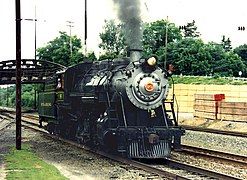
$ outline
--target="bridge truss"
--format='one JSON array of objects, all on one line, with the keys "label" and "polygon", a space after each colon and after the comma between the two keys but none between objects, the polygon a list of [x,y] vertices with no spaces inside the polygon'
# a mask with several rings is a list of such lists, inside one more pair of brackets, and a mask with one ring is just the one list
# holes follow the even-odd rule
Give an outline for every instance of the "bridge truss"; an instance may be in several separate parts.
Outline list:
[{"label": "bridge truss", "polygon": [[[23,84],[44,83],[47,78],[51,76],[55,73],[59,71],[62,71],[66,69],[66,67],[62,65],[48,61],[41,60],[27,59],[23,59],[21,60],[21,64],[22,72],[21,81]],[[15,84],[16,82],[16,60],[6,60],[8,61],[4,61],[0,62],[0,85],[11,84]]]}]

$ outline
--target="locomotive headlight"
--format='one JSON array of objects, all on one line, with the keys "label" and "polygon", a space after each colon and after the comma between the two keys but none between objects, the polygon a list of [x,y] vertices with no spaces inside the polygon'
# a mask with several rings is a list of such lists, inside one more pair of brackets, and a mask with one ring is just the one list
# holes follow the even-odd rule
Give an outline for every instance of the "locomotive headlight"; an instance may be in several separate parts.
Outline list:
[{"label": "locomotive headlight", "polygon": [[157,61],[155,57],[151,57],[147,60],[147,64],[151,66],[157,65],[156,64]]},{"label": "locomotive headlight", "polygon": [[147,92],[151,92],[154,91],[155,88],[153,83],[151,82],[149,82],[145,84],[144,87]]}]

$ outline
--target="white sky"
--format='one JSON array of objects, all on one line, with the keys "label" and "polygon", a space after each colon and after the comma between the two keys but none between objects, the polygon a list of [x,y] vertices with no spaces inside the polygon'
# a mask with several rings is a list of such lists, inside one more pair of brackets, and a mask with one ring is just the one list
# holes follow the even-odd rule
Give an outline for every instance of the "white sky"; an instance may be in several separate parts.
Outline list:
[{"label": "white sky", "polygon": [[[247,5],[247,0],[158,0],[141,0],[142,6],[142,15],[144,21],[152,21],[160,19],[164,19],[168,16],[170,21],[175,23],[177,26],[186,24],[194,19],[202,38],[205,42],[210,41],[220,42],[223,34],[231,39],[233,46],[237,46],[241,44],[247,43],[247,31],[238,31],[237,26],[243,26],[247,27],[247,13],[246,9]],[[21,0],[21,18],[34,18],[34,8],[36,3],[37,9],[37,47],[42,47],[47,42],[54,39],[59,34],[58,31],[66,31],[69,35],[69,28],[66,21],[73,21],[72,35],[76,35],[83,40],[84,30],[84,0]],[[105,19],[116,19],[117,17],[113,7],[112,0],[88,0],[88,50],[99,52],[97,46],[100,41],[98,35],[101,31]],[[0,0],[0,20],[1,24],[0,29],[0,61],[10,59],[15,59],[15,0]],[[34,22],[28,21],[22,21],[22,58],[34,58]],[[146,2],[148,9],[143,5]]]}]

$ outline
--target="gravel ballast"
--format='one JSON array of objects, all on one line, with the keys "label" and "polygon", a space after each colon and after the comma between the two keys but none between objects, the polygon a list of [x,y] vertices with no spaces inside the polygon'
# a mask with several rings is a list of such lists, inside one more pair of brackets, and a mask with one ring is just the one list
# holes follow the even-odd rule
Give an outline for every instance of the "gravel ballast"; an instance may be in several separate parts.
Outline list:
[{"label": "gravel ballast", "polygon": [[[229,153],[242,155],[246,156],[247,154],[247,138],[239,137],[224,135],[209,133],[202,132],[192,131],[187,130],[185,136],[183,136],[182,140],[182,144],[188,145],[205,148]],[[209,160],[206,158],[191,156],[187,156],[177,153],[172,153],[173,157],[178,160],[183,162],[212,170],[230,175],[243,179],[247,179],[247,167],[233,165],[228,163],[223,163],[220,161]]]},{"label": "gravel ballast", "polygon": [[194,131],[187,130],[185,136],[183,136],[182,140],[182,144],[189,145],[211,149],[226,152],[232,153],[234,154],[247,155],[247,138],[234,136],[224,135],[209,133]]}]

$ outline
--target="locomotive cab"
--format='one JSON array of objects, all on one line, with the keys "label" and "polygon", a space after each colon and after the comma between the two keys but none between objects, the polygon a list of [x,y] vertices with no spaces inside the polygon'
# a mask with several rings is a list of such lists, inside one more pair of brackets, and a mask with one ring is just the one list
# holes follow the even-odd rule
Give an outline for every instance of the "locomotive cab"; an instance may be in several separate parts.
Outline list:
[{"label": "locomotive cab", "polygon": [[39,119],[40,127],[44,126],[43,125],[43,121],[47,123],[46,129],[51,133],[55,133],[55,129],[58,124],[57,113],[57,111],[58,103],[63,101],[64,97],[64,72],[63,71],[56,73],[54,76],[47,79],[45,83],[42,91],[38,93],[38,107]]}]

